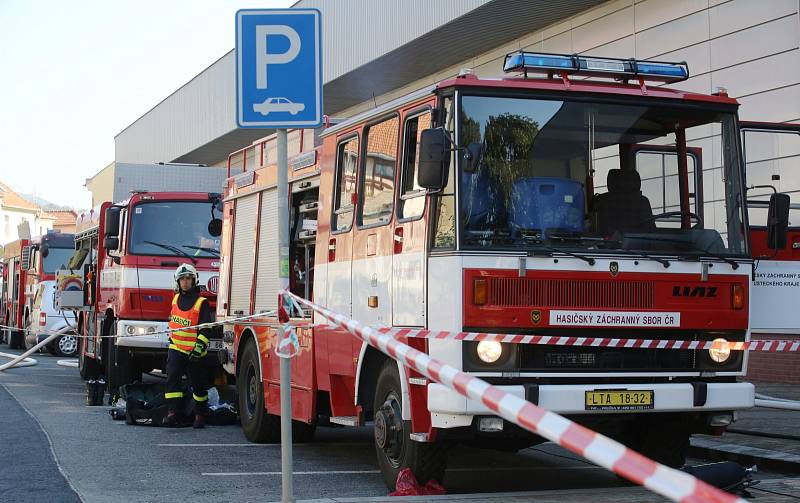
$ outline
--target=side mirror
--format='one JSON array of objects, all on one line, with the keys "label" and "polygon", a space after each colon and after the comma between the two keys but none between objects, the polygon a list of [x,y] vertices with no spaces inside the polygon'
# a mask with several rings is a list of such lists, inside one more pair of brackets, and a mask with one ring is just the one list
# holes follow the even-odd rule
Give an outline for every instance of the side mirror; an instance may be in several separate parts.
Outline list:
[{"label": "side mirror", "polygon": [[46,243],[42,243],[40,246],[40,252],[42,257],[45,258],[49,255],[49,245]]},{"label": "side mirror", "polygon": [[120,226],[120,216],[121,208],[112,206],[106,209],[105,216],[105,234],[106,240],[110,237],[119,236]]},{"label": "side mirror", "polygon": [[117,250],[119,247],[119,236],[109,236],[107,235],[104,240],[103,245],[104,249],[109,250]]},{"label": "side mirror", "polygon": [[20,266],[21,270],[26,271],[30,269],[30,262],[32,251],[32,246],[24,246],[21,252],[21,257]]},{"label": "side mirror", "polygon": [[208,227],[208,232],[211,236],[216,237],[220,237],[222,230],[222,219],[215,218],[209,222]]},{"label": "side mirror", "polygon": [[451,143],[446,131],[442,128],[423,130],[420,137],[418,182],[420,186],[426,189],[436,191],[440,190],[446,185],[451,155]]},{"label": "side mirror", "polygon": [[770,249],[776,250],[785,248],[787,244],[790,202],[790,195],[779,193],[775,193],[770,197],[769,204],[767,224],[767,244]]}]

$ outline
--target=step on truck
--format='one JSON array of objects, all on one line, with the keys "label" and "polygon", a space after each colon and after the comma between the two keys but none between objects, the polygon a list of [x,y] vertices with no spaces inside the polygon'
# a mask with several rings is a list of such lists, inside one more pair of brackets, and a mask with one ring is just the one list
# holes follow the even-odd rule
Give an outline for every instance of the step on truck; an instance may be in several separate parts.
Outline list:
[{"label": "step on truck", "polygon": [[[274,352],[279,335],[269,314],[278,304],[277,204],[288,204],[290,217],[290,289],[296,294],[369,326],[574,337],[599,337],[692,341],[748,341],[753,265],[747,222],[745,180],[736,101],[722,92],[710,96],[661,86],[688,79],[687,64],[517,52],[505,57],[506,79],[482,79],[467,71],[317,132],[289,133],[289,201],[277,201],[274,137],[232,154],[228,164],[252,167],[228,180],[225,193],[218,319],[225,320],[223,361],[237,381],[242,427],[247,438],[257,443],[279,439],[279,364]],[[754,406],[754,387],[745,380],[747,355],[739,351],[556,346],[410,338],[404,341],[433,357],[607,435],[669,466],[683,465],[692,433],[720,433],[735,420],[735,412]],[[297,329],[301,352],[292,359],[292,415],[296,440],[310,439],[317,424],[373,425],[377,461],[388,487],[393,487],[399,470],[410,467],[420,480],[443,478],[449,446],[456,442],[515,451],[543,440],[492,415],[485,406],[427,379],[316,317],[314,323]],[[769,232],[779,237],[786,233],[785,219],[770,219]],[[264,323],[238,322],[236,318],[260,313]],[[776,196],[764,202],[775,215],[782,211]]]},{"label": "step on truck", "polygon": [[[198,271],[200,291],[215,307],[219,264],[220,194],[199,192],[137,192],[124,201],[117,203],[106,202],[78,217],[75,250],[65,271],[79,277],[81,295],[68,301],[79,314],[79,371],[83,378],[105,378],[112,395],[119,386],[141,379],[142,373],[164,368],[168,345],[167,323],[174,294],[174,270],[182,263],[192,263]],[[211,341],[218,346],[221,341]]]}]

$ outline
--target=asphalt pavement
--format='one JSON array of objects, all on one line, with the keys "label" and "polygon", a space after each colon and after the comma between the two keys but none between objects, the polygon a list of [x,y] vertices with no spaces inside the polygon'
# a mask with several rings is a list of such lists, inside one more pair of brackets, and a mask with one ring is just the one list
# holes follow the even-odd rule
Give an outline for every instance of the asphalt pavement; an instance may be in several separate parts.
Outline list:
[{"label": "asphalt pavement", "polygon": [[[75,368],[57,366],[55,357],[38,355],[39,365],[0,373],[0,439],[9,453],[24,452],[29,466],[41,466],[41,470],[27,469],[20,475],[6,475],[12,460],[6,460],[0,476],[0,501],[26,501],[16,496],[28,491],[38,496],[30,501],[73,502],[79,497],[84,502],[134,501],[147,502],[280,501],[280,446],[249,444],[238,426],[210,427],[203,430],[132,426],[110,419],[108,408],[84,406],[84,385]],[[450,494],[503,493],[522,491],[573,490],[611,489],[625,487],[615,476],[548,442],[515,454],[459,447],[452,451],[444,485]],[[296,499],[383,497],[387,492],[378,471],[369,428],[319,428],[313,443],[294,445],[294,486]],[[760,473],[763,478],[783,477],[774,473]]]}]

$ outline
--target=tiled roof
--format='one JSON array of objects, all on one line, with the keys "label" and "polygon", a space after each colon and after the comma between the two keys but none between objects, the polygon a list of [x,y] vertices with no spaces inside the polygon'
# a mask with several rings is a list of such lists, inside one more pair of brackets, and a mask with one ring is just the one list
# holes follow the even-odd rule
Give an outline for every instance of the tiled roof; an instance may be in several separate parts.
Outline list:
[{"label": "tiled roof", "polygon": [[0,182],[0,203],[3,206],[13,207],[22,209],[33,210],[39,210],[40,208],[33,203],[25,199],[4,183]]},{"label": "tiled roof", "polygon": [[76,224],[77,217],[77,213],[73,210],[59,210],[55,211],[50,211],[43,213],[42,217],[48,218],[52,218],[56,221],[53,222],[54,227],[69,226]]}]

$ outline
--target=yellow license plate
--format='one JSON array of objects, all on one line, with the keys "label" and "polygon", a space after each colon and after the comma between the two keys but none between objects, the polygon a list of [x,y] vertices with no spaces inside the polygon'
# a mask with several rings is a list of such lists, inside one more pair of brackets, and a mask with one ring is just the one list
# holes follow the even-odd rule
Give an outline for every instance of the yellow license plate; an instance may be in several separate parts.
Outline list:
[{"label": "yellow license plate", "polygon": [[654,409],[654,391],[650,390],[637,390],[633,391],[625,390],[609,390],[605,391],[585,391],[585,410],[605,410],[616,411],[639,410]]}]

